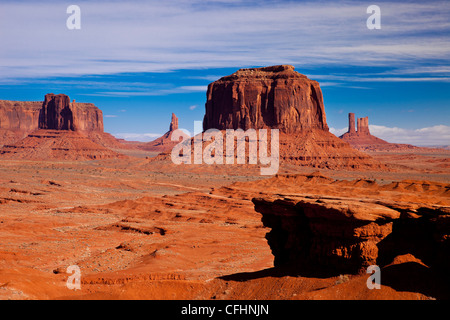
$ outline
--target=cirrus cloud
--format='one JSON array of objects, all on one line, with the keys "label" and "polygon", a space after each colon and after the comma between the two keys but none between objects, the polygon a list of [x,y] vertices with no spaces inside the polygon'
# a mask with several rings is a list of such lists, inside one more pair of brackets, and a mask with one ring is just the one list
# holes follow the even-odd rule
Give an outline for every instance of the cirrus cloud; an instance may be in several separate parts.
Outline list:
[{"label": "cirrus cloud", "polygon": [[[332,65],[395,66],[404,67],[437,60],[439,66],[448,64],[450,48],[448,40],[450,7],[449,2],[436,1],[420,2],[383,1],[380,5],[382,14],[382,30],[367,30],[367,2],[353,0],[337,3],[333,1],[257,1],[229,0],[206,2],[198,0],[113,2],[107,1],[76,1],[81,9],[81,30],[68,30],[65,23],[68,16],[66,12],[67,5],[50,0],[43,1],[36,5],[34,1],[26,0],[19,2],[8,1],[0,3],[0,40],[2,47],[0,54],[0,70],[3,80],[13,81],[18,78],[30,78],[142,72],[166,72],[172,70],[267,65],[280,63],[311,66]],[[191,91],[201,88],[185,88]]]}]

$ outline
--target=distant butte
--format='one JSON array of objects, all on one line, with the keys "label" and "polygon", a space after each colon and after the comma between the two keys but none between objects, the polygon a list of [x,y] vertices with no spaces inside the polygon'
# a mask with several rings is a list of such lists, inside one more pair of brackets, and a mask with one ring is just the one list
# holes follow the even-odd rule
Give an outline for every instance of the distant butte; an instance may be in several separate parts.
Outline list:
[{"label": "distant butte", "polygon": [[172,132],[178,129],[178,119],[174,113],[172,113],[171,121],[169,126],[169,130],[165,134],[158,138],[152,141],[140,145],[139,148],[146,151],[161,152],[170,152],[174,146],[178,144],[178,141],[171,141]]},{"label": "distant butte", "polygon": [[356,149],[363,151],[371,151],[394,150],[402,150],[417,149],[419,148],[412,145],[406,144],[400,144],[390,143],[375,136],[370,133],[369,126],[369,121],[367,116],[363,118],[357,118],[357,130],[355,131],[355,113],[349,113],[349,127],[347,132],[339,137],[343,140],[347,142]]},{"label": "distant butte", "polygon": [[70,99],[67,95],[61,94],[56,95],[52,93],[45,95],[44,101],[16,101],[0,100],[0,146],[14,143],[25,137],[30,133],[39,129],[67,130],[76,131],[81,131],[85,133],[103,133],[103,115],[101,110],[91,103],[75,103],[75,99],[71,104]]},{"label": "distant butte", "polygon": [[5,158],[30,159],[86,160],[112,158],[121,158],[126,157],[114,151],[109,148],[127,148],[110,134],[104,132],[102,111],[93,104],[89,103],[76,103],[74,99],[72,103],[67,95],[51,93],[46,95],[43,102],[0,101],[0,147],[0,156]]}]

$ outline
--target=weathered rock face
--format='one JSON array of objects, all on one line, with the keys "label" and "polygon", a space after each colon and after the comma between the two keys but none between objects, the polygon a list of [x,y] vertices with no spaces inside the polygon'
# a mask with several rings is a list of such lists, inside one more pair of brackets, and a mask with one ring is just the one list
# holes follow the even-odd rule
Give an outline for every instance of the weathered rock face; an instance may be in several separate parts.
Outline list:
[{"label": "weathered rock face", "polygon": [[397,255],[409,253],[422,260],[429,266],[437,268],[448,268],[447,258],[450,253],[450,245],[448,238],[450,231],[447,221],[450,213],[448,207],[419,207],[372,201],[364,201],[345,198],[282,197],[277,199],[253,199],[255,210],[261,213],[263,225],[272,229],[266,236],[275,258],[274,262],[275,266],[290,266],[308,270],[316,269],[336,274],[343,273],[363,273],[369,265],[385,265],[391,262]]},{"label": "weathered rock face", "polygon": [[279,129],[285,133],[293,133],[310,129],[328,130],[323,102],[322,93],[318,83],[295,71],[293,66],[287,65],[259,68],[241,69],[229,76],[224,77],[210,84],[207,91],[206,113],[203,122],[204,131],[211,128],[220,129],[241,129],[246,130],[250,128],[257,129],[268,128]]},{"label": "weathered rock face", "polygon": [[121,143],[111,135],[104,132],[102,111],[91,103],[82,103],[70,102],[70,98],[63,94],[47,94],[43,102],[0,101],[0,147],[0,154],[3,158],[26,159],[40,159],[83,160],[113,158],[119,158],[123,156],[107,148],[123,149],[131,147]]},{"label": "weathered rock face", "polygon": [[90,133],[102,133],[104,132],[102,111],[91,103],[75,103],[75,99],[71,104],[69,96],[61,94],[57,95],[51,94],[46,94],[44,102],[18,101],[12,101],[0,100],[0,146],[12,144],[22,139],[32,132],[39,129],[69,130]]},{"label": "weathered rock face", "polygon": [[367,116],[364,118],[358,118],[357,123],[357,131],[359,135],[370,135],[369,127],[368,122],[368,118]]},{"label": "weathered rock face", "polygon": [[103,119],[101,110],[96,107],[92,104],[80,104],[75,103],[75,99],[71,104],[69,96],[62,94],[57,95],[51,94],[47,94],[43,103],[39,119],[39,128],[42,129],[63,130],[80,131],[98,131],[103,132]]},{"label": "weathered rock face", "polygon": [[173,131],[178,129],[178,119],[174,113],[172,113],[172,115],[171,122],[169,127],[169,131]]},{"label": "weathered rock face", "polygon": [[352,134],[356,133],[355,128],[355,114],[353,113],[349,113],[349,124],[348,133],[352,133]]},{"label": "weathered rock face", "polygon": [[14,101],[0,100],[0,138],[4,137],[6,139],[1,139],[0,145],[12,143],[19,140],[28,134],[40,128],[45,129],[66,130],[92,132],[103,132],[103,118],[102,111],[93,104],[89,103],[75,103],[75,100],[71,103],[68,96],[61,94],[57,95],[51,94],[46,94],[44,102],[22,101]]},{"label": "weathered rock face", "polygon": [[92,103],[81,103],[73,101],[71,107],[74,114],[74,125],[75,129],[79,131],[90,132],[104,132],[103,115],[102,111]]},{"label": "weathered rock face", "polygon": [[70,98],[66,95],[61,94],[57,95],[51,94],[46,94],[41,111],[39,122],[39,128],[42,129],[65,130],[77,131],[74,122],[74,116],[75,112],[74,107],[70,105]]},{"label": "weathered rock face", "polygon": [[27,132],[30,132],[37,129],[38,125],[39,117],[39,112],[42,106],[42,102],[9,101],[5,100],[0,100],[0,129],[11,130],[15,130]]},{"label": "weathered rock face", "polygon": [[293,66],[287,65],[248,69],[242,69],[229,76],[224,77],[210,84],[207,93],[206,111],[203,122],[203,129],[208,130],[213,128],[221,130],[232,129],[280,129],[279,154],[281,163],[332,169],[342,168],[361,169],[377,169],[385,170],[385,166],[374,160],[366,154],[356,151],[347,144],[329,132],[327,124],[321,89],[318,83],[295,71]]},{"label": "weathered rock face", "polygon": [[37,129],[39,120],[39,113],[42,106],[42,102],[34,102],[14,101],[0,100],[0,146],[13,143],[25,137],[29,133]]}]

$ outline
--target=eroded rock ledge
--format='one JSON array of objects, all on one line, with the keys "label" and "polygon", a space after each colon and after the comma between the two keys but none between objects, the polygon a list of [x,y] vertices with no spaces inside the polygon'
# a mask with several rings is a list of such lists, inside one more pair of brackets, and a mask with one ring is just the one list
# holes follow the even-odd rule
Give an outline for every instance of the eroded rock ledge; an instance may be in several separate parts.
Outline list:
[{"label": "eroded rock ledge", "polygon": [[261,212],[263,225],[272,229],[265,235],[273,253],[275,266],[290,266],[302,270],[312,270],[334,274],[345,273],[363,273],[369,265],[383,266],[390,263],[397,255],[410,253],[432,268],[445,269],[450,266],[450,208],[442,206],[428,206],[397,204],[393,202],[387,202],[334,197],[285,197],[281,196],[272,198],[254,198],[255,211]]}]

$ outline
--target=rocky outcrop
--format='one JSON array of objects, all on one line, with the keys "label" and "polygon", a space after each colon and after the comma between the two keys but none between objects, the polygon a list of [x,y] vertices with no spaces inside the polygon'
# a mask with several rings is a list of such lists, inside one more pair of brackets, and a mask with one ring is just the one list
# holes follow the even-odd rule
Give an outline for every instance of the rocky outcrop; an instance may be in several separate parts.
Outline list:
[{"label": "rocky outcrop", "polygon": [[43,102],[32,102],[0,101],[0,146],[4,145],[0,150],[0,154],[3,158],[26,159],[39,159],[86,160],[124,157],[113,151],[108,148],[118,149],[133,148],[122,143],[109,134],[104,132],[102,111],[91,103],[77,103],[66,95],[62,94],[55,95],[51,93],[46,95]]},{"label": "rocky outcrop", "polygon": [[396,151],[415,149],[419,148],[408,144],[398,144],[390,143],[375,136],[370,133],[369,126],[369,121],[367,116],[363,118],[357,118],[357,130],[355,131],[355,113],[349,113],[349,125],[348,132],[340,136],[341,139],[347,142],[356,149],[363,151]]},{"label": "rocky outcrop", "polygon": [[46,94],[43,104],[40,115],[39,124],[39,129],[67,130],[75,131],[76,127],[74,123],[74,119],[76,119],[74,106],[71,106],[70,99],[67,95],[60,94],[58,95],[50,94]]},{"label": "rocky outcrop", "polygon": [[40,110],[42,106],[42,102],[12,101],[0,100],[0,145],[11,144],[25,137],[29,133],[37,129],[38,127]]},{"label": "rocky outcrop", "polygon": [[348,143],[344,142],[329,132],[326,117],[322,94],[319,83],[295,71],[293,66],[287,65],[279,65],[270,67],[241,69],[231,75],[222,78],[210,84],[207,93],[206,111],[203,122],[203,129],[208,130],[213,128],[221,130],[232,129],[280,129],[279,142],[279,149],[280,163],[334,169],[369,169],[384,170],[386,167],[365,154],[354,150]]},{"label": "rocky outcrop", "polygon": [[26,137],[11,145],[6,145],[0,148],[0,158],[5,159],[47,160],[69,160],[73,161],[86,160],[93,160],[117,158],[128,158],[124,155],[116,152],[93,141],[80,131],[64,130],[57,130],[39,129],[30,134]]},{"label": "rocky outcrop", "polygon": [[295,71],[293,66],[287,65],[259,68],[241,69],[229,76],[224,77],[210,84],[207,91],[206,111],[203,122],[204,131],[211,128],[220,129],[257,129],[268,128],[279,129],[285,133],[293,133],[310,129],[318,129],[328,131],[321,89],[318,83]]},{"label": "rocky outcrop", "polygon": [[279,197],[266,199],[258,198],[253,199],[256,211],[261,213],[263,225],[272,229],[266,236],[274,257],[275,266],[289,266],[300,271],[312,270],[337,274],[342,273],[363,273],[369,265],[385,265],[391,262],[396,256],[407,253],[412,254],[431,267],[445,270],[449,266],[448,257],[450,253],[450,208],[442,206],[404,204],[371,200],[364,200],[345,197],[293,196]]},{"label": "rocky outcrop", "polygon": [[178,130],[178,119],[174,113],[172,113],[171,121],[169,126],[169,130],[165,134],[158,138],[150,142],[139,145],[138,148],[148,151],[159,152],[170,152],[174,146],[178,144],[178,141],[172,141],[171,139],[173,131]]},{"label": "rocky outcrop", "polygon": [[29,101],[14,101],[0,100],[0,146],[12,144],[27,136],[30,133],[38,129],[72,130],[86,132],[104,132],[102,111],[93,104],[89,103],[75,103],[75,100],[71,103],[68,96],[61,94],[57,95],[51,94],[47,94],[43,102]]},{"label": "rocky outcrop", "polygon": [[39,113],[42,106],[42,102],[12,101],[0,100],[0,129],[9,130],[21,131],[26,132],[30,132],[37,129],[39,120]]},{"label": "rocky outcrop", "polygon": [[368,122],[368,118],[367,116],[364,118],[358,118],[357,121],[357,133],[362,136],[363,135],[370,135],[369,127]]},{"label": "rocky outcrop", "polygon": [[84,104],[76,103],[74,99],[71,104],[69,96],[62,94],[47,94],[43,103],[39,118],[39,128],[42,129],[63,130],[80,131],[96,131],[103,132],[103,118],[101,110],[96,107],[92,104]]},{"label": "rocky outcrop", "polygon": [[171,124],[170,122],[169,130],[170,132],[178,129],[178,119],[174,113],[172,113]]},{"label": "rocky outcrop", "polygon": [[348,133],[354,134],[355,132],[356,134],[355,127],[355,114],[353,113],[349,113],[349,124]]}]

